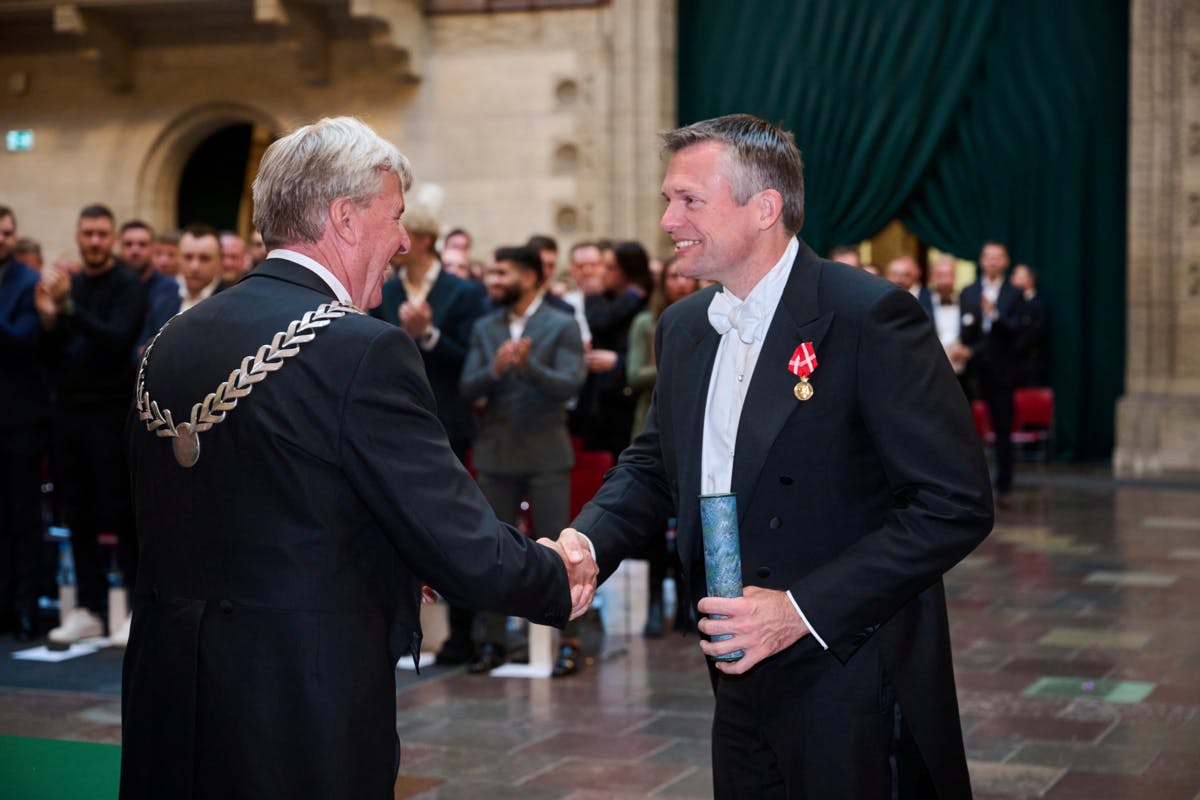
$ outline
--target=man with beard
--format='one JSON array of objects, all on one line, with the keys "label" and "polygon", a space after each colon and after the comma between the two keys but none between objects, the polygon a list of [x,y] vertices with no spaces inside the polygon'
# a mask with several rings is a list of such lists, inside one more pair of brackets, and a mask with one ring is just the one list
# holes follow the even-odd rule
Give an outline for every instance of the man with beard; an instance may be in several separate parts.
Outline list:
[{"label": "man with beard", "polygon": [[[145,291],[136,273],[111,253],[116,239],[113,213],[98,203],[81,210],[75,234],[82,261],[82,272],[72,277],[55,265],[44,270],[35,301],[44,329],[56,391],[54,411],[55,446],[77,578],[77,606],[64,615],[60,625],[49,632],[50,645],[64,648],[81,639],[102,635],[107,589],[104,564],[98,550],[97,534],[107,530],[118,534],[118,562],[127,588],[131,593],[136,577],[137,554],[122,434],[130,404],[135,369],[131,354],[146,313]],[[129,636],[127,619],[110,632],[112,643],[122,647]]]},{"label": "man with beard", "polygon": [[[576,395],[586,376],[582,341],[573,317],[545,304],[542,289],[544,273],[538,252],[531,247],[502,247],[495,251],[494,261],[485,272],[486,291],[497,308],[479,319],[472,332],[460,386],[465,399],[485,402],[480,429],[473,450],[479,485],[500,520],[516,523],[522,499],[529,499],[534,532],[562,530],[568,520],[570,479],[574,458],[566,423],[565,402]],[[482,646],[470,672],[486,672],[505,662],[505,616],[487,613]]]}]

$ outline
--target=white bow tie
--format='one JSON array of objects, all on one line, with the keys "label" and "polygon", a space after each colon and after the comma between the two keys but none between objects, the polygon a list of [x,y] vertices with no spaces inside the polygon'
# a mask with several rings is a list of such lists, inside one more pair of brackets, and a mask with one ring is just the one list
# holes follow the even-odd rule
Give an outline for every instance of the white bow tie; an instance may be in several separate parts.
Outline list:
[{"label": "white bow tie", "polygon": [[731,329],[736,329],[739,339],[746,344],[753,344],[757,337],[763,321],[746,302],[736,303],[724,290],[715,294],[708,308],[708,318],[712,327],[722,336]]}]

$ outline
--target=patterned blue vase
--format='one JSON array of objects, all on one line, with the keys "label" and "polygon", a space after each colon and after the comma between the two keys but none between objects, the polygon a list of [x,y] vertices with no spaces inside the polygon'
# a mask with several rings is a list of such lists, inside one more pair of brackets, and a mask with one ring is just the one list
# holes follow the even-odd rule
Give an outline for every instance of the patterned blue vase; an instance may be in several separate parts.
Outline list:
[{"label": "patterned blue vase", "polygon": [[[731,598],[742,597],[741,564],[736,495],[731,493],[702,495],[699,499],[708,596]],[[739,650],[713,659],[720,661],[735,661],[743,657],[744,652]],[[729,634],[711,637],[712,642],[730,638]],[[723,618],[718,615],[711,615],[715,619]]]}]

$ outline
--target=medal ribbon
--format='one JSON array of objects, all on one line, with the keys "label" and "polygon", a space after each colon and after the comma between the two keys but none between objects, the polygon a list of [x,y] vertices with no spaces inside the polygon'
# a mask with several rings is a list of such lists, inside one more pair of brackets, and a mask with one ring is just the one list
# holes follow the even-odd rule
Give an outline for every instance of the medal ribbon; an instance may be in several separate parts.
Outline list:
[{"label": "medal ribbon", "polygon": [[806,341],[797,347],[788,363],[789,371],[802,378],[806,378],[814,372],[818,365],[812,341]]}]

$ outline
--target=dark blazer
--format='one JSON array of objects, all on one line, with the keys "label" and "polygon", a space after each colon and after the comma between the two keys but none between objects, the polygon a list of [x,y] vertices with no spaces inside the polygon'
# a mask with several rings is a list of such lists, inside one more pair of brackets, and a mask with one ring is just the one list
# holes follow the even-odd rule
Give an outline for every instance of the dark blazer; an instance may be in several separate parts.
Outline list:
[{"label": "dark blazer", "polygon": [[1049,344],[1050,310],[1043,296],[1039,293],[1028,299],[1023,294],[1017,304],[1016,313],[1018,325],[1013,344],[1018,386],[1045,386],[1049,384]]},{"label": "dark blazer", "polygon": [[605,450],[618,454],[629,442],[637,401],[627,382],[625,361],[628,348],[628,334],[634,318],[646,305],[647,299],[630,290],[617,294],[589,295],[585,297],[585,312],[592,338],[591,348],[616,351],[618,358],[615,368],[607,372],[588,374],[572,418],[572,431],[582,436],[584,450]]},{"label": "dark blazer", "polygon": [[1006,281],[1002,284],[997,301],[997,316],[987,333],[983,330],[982,282],[978,281],[964,288],[959,297],[962,324],[960,337],[963,344],[972,349],[973,353],[968,367],[984,384],[1008,388],[1016,384],[1016,360],[1015,339],[1020,327],[1019,304],[1022,298],[1021,291]]},{"label": "dark blazer", "polygon": [[[474,439],[475,425],[471,408],[460,396],[458,388],[472,327],[485,310],[485,293],[481,284],[461,279],[442,268],[427,297],[432,313],[432,324],[440,330],[439,340],[431,350],[419,349],[434,396],[438,415],[453,445],[465,447]],[[381,304],[371,311],[372,315],[394,325],[399,325],[398,308],[408,298],[400,278],[391,278],[383,284]]]},{"label": "dark blazer", "polygon": [[[395,663],[418,646],[421,583],[427,583],[455,603],[562,626],[571,610],[566,573],[558,556],[498,522],[478,488],[448,447],[417,350],[405,333],[366,315],[347,315],[296,341],[299,352],[265,375],[216,426],[200,434],[200,460],[189,469],[177,465],[171,443],[132,418],[128,434],[141,556],[131,636],[124,660],[122,798],[335,797],[392,798],[395,772]],[[316,275],[291,262],[269,259],[239,284],[174,318],[147,352],[144,390],[179,422],[229,375],[306,313],[334,298]]]},{"label": "dark blazer", "polygon": [[932,319],[933,316],[933,300],[932,293],[927,285],[920,284],[917,299],[920,305]]},{"label": "dark blazer", "polygon": [[566,425],[565,402],[576,395],[586,376],[581,336],[574,318],[543,303],[526,322],[524,336],[532,340],[528,367],[523,371],[511,369],[497,380],[491,370],[497,348],[510,337],[506,308],[496,309],[480,319],[474,327],[460,385],[463,396],[468,400],[487,399],[481,425],[473,450],[473,464],[480,472],[511,475],[570,469],[575,460]]},{"label": "dark blazer", "polygon": [[49,398],[47,378],[39,346],[42,331],[41,322],[34,303],[34,293],[41,276],[21,262],[10,258],[0,280],[0,373],[4,380],[4,389],[0,393],[0,429],[25,429],[49,416]]},{"label": "dark blazer", "polygon": [[[845,664],[872,636],[921,753],[943,799],[969,797],[970,789],[957,710],[942,575],[987,536],[993,521],[988,475],[967,405],[928,318],[908,292],[853,268],[819,259],[803,242],[755,367],[738,430],[731,490],[738,495],[743,584],[791,591],[812,626],[829,646],[831,658]],[[719,340],[705,314],[715,286],[668,307],[655,334],[659,381],[644,430],[628,448],[598,494],[572,524],[593,539],[603,579],[667,517],[678,514],[678,545],[693,606],[705,593],[699,506],[702,432],[708,384]],[[806,403],[794,398],[795,376],[786,368],[796,346],[811,340],[820,363],[811,379],[816,394]],[[818,646],[807,638],[792,648]]]}]

